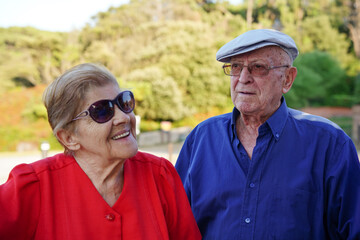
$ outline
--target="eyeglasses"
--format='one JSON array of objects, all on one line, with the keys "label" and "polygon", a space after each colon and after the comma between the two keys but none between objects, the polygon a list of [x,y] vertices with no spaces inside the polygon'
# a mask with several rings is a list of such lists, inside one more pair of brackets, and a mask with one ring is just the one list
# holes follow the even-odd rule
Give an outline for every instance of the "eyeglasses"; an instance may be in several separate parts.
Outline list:
[{"label": "eyeglasses", "polygon": [[223,65],[223,69],[225,74],[231,76],[240,76],[241,73],[244,67],[247,67],[248,71],[254,76],[264,76],[268,75],[270,70],[275,69],[275,68],[290,67],[289,65],[275,66],[268,66],[265,64],[256,63],[252,63],[247,66],[242,64],[236,63],[227,63]]},{"label": "eyeglasses", "polygon": [[112,100],[100,100],[90,105],[88,109],[78,114],[72,121],[74,121],[85,117],[89,115],[95,122],[100,123],[104,123],[109,121],[113,117],[115,112],[114,105],[116,104],[119,108],[119,109],[125,113],[129,113],[133,111],[135,106],[135,101],[133,93],[130,91],[124,91],[119,94]]}]

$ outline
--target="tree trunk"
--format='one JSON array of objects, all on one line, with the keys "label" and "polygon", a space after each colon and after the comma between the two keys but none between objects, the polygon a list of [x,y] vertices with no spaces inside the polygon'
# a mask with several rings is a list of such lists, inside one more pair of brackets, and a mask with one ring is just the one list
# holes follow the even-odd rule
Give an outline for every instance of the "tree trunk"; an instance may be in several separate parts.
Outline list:
[{"label": "tree trunk", "polygon": [[353,42],[355,54],[356,54],[356,57],[360,59],[360,0],[355,0],[354,2],[350,1],[350,14],[348,23],[348,27],[350,31],[350,36]]},{"label": "tree trunk", "polygon": [[253,4],[253,0],[248,0],[247,16],[247,28],[248,30],[251,29],[252,21]]}]

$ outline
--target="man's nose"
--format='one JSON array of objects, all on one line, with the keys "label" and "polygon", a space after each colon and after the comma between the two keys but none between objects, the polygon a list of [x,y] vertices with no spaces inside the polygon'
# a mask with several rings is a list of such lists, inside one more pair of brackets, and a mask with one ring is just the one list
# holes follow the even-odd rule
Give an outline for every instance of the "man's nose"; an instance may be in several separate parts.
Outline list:
[{"label": "man's nose", "polygon": [[242,83],[247,83],[252,81],[252,76],[250,71],[249,70],[248,66],[243,66],[243,68],[238,77],[238,81]]}]

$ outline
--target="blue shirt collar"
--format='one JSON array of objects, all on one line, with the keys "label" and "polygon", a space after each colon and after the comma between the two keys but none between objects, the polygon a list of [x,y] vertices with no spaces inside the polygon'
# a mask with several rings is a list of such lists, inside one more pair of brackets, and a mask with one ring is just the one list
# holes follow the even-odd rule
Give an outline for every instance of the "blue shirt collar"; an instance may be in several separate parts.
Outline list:
[{"label": "blue shirt collar", "polygon": [[[285,99],[283,96],[281,99],[281,104],[280,106],[275,112],[260,128],[266,124],[270,129],[272,133],[272,134],[276,140],[280,140],[279,139],[283,131],[288,115],[288,110]],[[232,134],[230,135],[231,137],[231,141],[233,141],[236,137],[236,130],[235,125],[237,117],[240,115],[240,112],[234,107],[232,114],[231,123],[231,128]]]},{"label": "blue shirt collar", "polygon": [[272,132],[272,133],[276,140],[280,140],[279,139],[282,133],[286,123],[288,115],[288,109],[284,97],[282,97],[281,100],[281,104],[277,111],[269,118],[266,122],[270,128]]}]

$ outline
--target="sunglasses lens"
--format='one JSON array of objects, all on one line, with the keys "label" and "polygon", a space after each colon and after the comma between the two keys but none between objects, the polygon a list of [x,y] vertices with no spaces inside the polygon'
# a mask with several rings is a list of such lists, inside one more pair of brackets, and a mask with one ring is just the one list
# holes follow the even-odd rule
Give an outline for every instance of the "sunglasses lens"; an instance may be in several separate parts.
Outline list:
[{"label": "sunglasses lens", "polygon": [[91,105],[89,109],[90,116],[91,116],[93,120],[99,123],[103,123],[108,121],[113,117],[114,113],[114,107],[111,101],[107,100],[101,100]]},{"label": "sunglasses lens", "polygon": [[119,105],[119,106],[123,112],[128,113],[132,112],[135,106],[135,100],[133,95],[132,92],[128,91],[124,91],[119,95],[117,100]]}]

